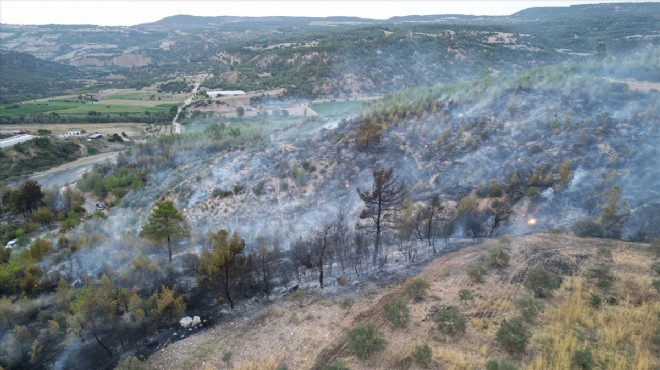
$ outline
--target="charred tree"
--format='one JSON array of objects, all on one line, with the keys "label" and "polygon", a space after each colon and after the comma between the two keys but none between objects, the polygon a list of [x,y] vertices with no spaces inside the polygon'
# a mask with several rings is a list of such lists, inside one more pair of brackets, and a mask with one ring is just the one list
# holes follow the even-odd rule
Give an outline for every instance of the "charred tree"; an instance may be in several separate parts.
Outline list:
[{"label": "charred tree", "polygon": [[371,230],[375,235],[375,240],[372,258],[372,265],[376,267],[378,260],[381,237],[383,231],[394,227],[395,214],[399,209],[406,194],[405,186],[397,182],[398,176],[394,175],[393,168],[387,170],[379,169],[373,169],[373,177],[374,181],[371,190],[363,190],[357,188],[358,195],[365,204],[365,208],[360,215],[360,220],[368,220],[367,224],[358,224],[358,228],[363,228]]},{"label": "charred tree", "polygon": [[490,203],[494,213],[493,218],[493,223],[489,233],[489,237],[492,237],[495,230],[503,224],[507,222],[513,213],[511,206],[505,201],[499,199],[495,199]]},{"label": "charred tree", "polygon": [[440,221],[439,213],[443,211],[444,207],[441,203],[440,196],[437,194],[433,194],[430,205],[418,211],[414,219],[415,233],[416,237],[421,241],[427,243],[428,247],[432,249],[434,254],[437,254],[436,245],[436,241],[439,233]]},{"label": "charred tree", "polygon": [[222,281],[222,289],[229,304],[231,309],[235,309],[230,293],[230,272],[235,268],[234,264],[237,255],[243,252],[245,245],[244,240],[240,239],[238,233],[234,232],[230,239],[228,230],[221,229],[216,233],[212,235],[211,247],[206,247],[202,254],[200,261],[200,274],[199,279],[203,282],[213,287],[218,287],[218,283]]}]

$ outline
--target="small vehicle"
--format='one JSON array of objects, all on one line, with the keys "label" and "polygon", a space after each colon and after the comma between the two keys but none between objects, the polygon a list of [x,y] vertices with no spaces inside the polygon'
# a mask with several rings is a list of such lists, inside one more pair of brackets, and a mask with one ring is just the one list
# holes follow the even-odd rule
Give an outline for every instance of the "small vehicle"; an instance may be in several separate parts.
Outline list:
[{"label": "small vehicle", "polygon": [[100,210],[104,210],[105,209],[105,205],[102,203],[96,203],[96,208]]},{"label": "small vehicle", "polygon": [[5,248],[11,249],[12,248],[17,244],[17,240],[15,239],[12,240],[7,243]]}]

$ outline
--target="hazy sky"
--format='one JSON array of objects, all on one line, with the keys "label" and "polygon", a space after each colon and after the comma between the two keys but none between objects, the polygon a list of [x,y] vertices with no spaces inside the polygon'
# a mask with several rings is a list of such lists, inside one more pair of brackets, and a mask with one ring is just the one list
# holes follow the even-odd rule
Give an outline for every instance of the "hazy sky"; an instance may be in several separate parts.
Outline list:
[{"label": "hazy sky", "polygon": [[246,16],[286,15],[291,16],[354,16],[383,19],[393,16],[439,14],[508,15],[525,8],[545,6],[567,6],[575,4],[606,2],[631,2],[618,0],[590,1],[557,0],[521,1],[499,1],[495,0],[475,1],[470,0],[454,1],[386,1],[373,0],[369,1],[357,0],[328,1],[322,0],[297,0],[291,1],[269,0],[226,1],[222,0],[191,1],[169,0],[77,0],[71,1],[49,0],[0,0],[0,23],[13,24],[87,24],[110,25],[132,25],[156,21],[168,16],[182,14],[205,16],[235,15]]}]

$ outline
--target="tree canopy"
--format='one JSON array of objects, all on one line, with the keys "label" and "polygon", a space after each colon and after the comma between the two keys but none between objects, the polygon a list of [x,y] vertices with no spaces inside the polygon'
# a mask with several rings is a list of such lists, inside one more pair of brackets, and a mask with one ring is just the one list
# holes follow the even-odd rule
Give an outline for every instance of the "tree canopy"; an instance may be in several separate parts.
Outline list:
[{"label": "tree canopy", "polygon": [[189,235],[189,228],[183,214],[174,206],[173,201],[161,201],[157,202],[150,215],[147,223],[140,232],[140,236],[156,242],[167,240],[167,245],[169,260],[170,264],[172,261],[172,248],[171,243],[172,239],[179,237],[184,237]]}]

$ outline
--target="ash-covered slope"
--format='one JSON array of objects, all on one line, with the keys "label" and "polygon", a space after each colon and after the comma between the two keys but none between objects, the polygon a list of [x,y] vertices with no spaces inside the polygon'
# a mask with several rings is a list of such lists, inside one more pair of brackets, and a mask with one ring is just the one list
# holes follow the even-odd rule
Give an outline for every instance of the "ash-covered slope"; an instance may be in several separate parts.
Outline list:
[{"label": "ash-covered slope", "polygon": [[[605,202],[605,190],[619,185],[631,211],[624,234],[628,238],[646,238],[656,234],[658,219],[652,216],[659,208],[657,191],[660,180],[657,150],[659,93],[653,90],[642,92],[630,90],[627,84],[596,76],[592,73],[550,68],[511,78],[486,78],[472,83],[444,88],[418,89],[386,98],[385,103],[366,116],[340,122],[336,128],[326,129],[307,124],[273,135],[263,150],[242,150],[205,159],[190,168],[190,177],[166,192],[166,196],[177,198],[195,227],[206,230],[224,227],[238,230],[248,238],[262,236],[290,240],[311,231],[341,211],[356,221],[362,205],[354,188],[371,186],[371,169],[393,167],[407,186],[412,201],[428,201],[432,193],[439,192],[447,199],[458,201],[476,188],[497,182],[516,213],[502,232],[521,233],[552,227],[569,227],[579,219],[598,216]],[[356,127],[372,120],[384,129],[380,142],[367,149],[356,150]],[[570,167],[570,182],[560,186],[560,167],[566,160]],[[491,221],[487,213],[482,220],[485,228]],[[532,218],[538,221],[534,226],[527,223]]]}]

